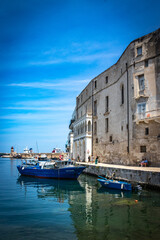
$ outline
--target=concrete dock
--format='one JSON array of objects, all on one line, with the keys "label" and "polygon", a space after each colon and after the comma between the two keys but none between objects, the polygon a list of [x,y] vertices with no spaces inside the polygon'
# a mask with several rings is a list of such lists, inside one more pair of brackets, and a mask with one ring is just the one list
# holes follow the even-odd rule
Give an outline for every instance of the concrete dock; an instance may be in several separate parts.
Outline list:
[{"label": "concrete dock", "polygon": [[147,187],[157,188],[160,189],[160,168],[154,167],[147,167],[129,166],[119,165],[100,163],[96,164],[94,163],[88,162],[90,163],[82,162],[77,162],[77,164],[84,165],[88,166],[87,167],[84,171],[85,173],[97,176],[99,175],[104,176],[118,180],[122,180],[134,183],[136,183],[144,185]]}]

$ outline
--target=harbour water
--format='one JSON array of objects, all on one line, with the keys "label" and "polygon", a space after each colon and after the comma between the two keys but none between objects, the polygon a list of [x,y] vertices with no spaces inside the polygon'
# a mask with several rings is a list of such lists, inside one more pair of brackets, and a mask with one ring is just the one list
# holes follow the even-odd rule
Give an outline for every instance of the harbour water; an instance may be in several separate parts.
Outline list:
[{"label": "harbour water", "polygon": [[49,180],[24,177],[19,176],[16,166],[20,163],[20,160],[4,159],[0,158],[0,240],[7,240],[11,239],[20,240],[41,240],[45,239],[50,240],[124,240],[133,240],[137,239],[146,240],[153,239],[151,240],[159,239],[160,235],[160,192],[143,190],[137,193],[123,192],[119,191],[102,189],[96,178],[82,174],[77,181],[67,180]]}]

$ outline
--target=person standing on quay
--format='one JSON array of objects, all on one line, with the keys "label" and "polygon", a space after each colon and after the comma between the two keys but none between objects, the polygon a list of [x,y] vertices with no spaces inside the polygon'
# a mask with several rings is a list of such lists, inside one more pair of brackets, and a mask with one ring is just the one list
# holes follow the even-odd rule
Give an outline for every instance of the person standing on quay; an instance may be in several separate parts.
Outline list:
[{"label": "person standing on quay", "polygon": [[95,160],[95,164],[99,163],[98,162],[98,157],[99,159],[98,155]]},{"label": "person standing on quay", "polygon": [[91,159],[92,164],[94,161],[94,156],[92,154]]}]

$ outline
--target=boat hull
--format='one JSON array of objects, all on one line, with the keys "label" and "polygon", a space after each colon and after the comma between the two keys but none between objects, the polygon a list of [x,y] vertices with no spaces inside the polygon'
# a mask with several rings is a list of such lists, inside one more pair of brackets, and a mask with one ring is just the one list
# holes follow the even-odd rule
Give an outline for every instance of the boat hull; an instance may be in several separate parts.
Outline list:
[{"label": "boat hull", "polygon": [[81,166],[61,168],[59,169],[43,169],[39,167],[26,167],[19,165],[18,164],[17,168],[19,172],[22,176],[27,176],[39,178],[46,178],[69,179],[77,179],[78,177],[82,172],[85,168],[86,167]]},{"label": "boat hull", "polygon": [[130,184],[126,182],[118,181],[103,179],[98,179],[98,180],[102,186],[107,188],[120,190],[131,191],[132,189],[132,188],[131,184]]}]

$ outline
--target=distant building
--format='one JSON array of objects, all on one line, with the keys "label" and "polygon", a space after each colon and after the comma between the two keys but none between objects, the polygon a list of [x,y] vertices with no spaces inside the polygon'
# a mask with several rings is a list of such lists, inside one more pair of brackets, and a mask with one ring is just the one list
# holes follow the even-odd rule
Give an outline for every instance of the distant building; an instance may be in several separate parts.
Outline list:
[{"label": "distant building", "polygon": [[11,148],[11,152],[10,156],[13,157],[15,157],[17,154],[16,150],[15,152],[13,145]]},{"label": "distant building", "polygon": [[160,166],[160,28],[158,30],[131,42],[121,56],[117,63],[93,79],[89,83],[76,99],[76,107],[70,123],[69,144],[69,151],[71,156],[76,159],[79,155],[81,161],[88,161],[88,157],[93,154],[94,158],[99,155],[100,162],[129,165],[136,165],[144,158],[148,159],[152,166]]},{"label": "distant building", "polygon": [[11,150],[11,154],[15,153],[14,152],[14,147],[12,145]]}]

